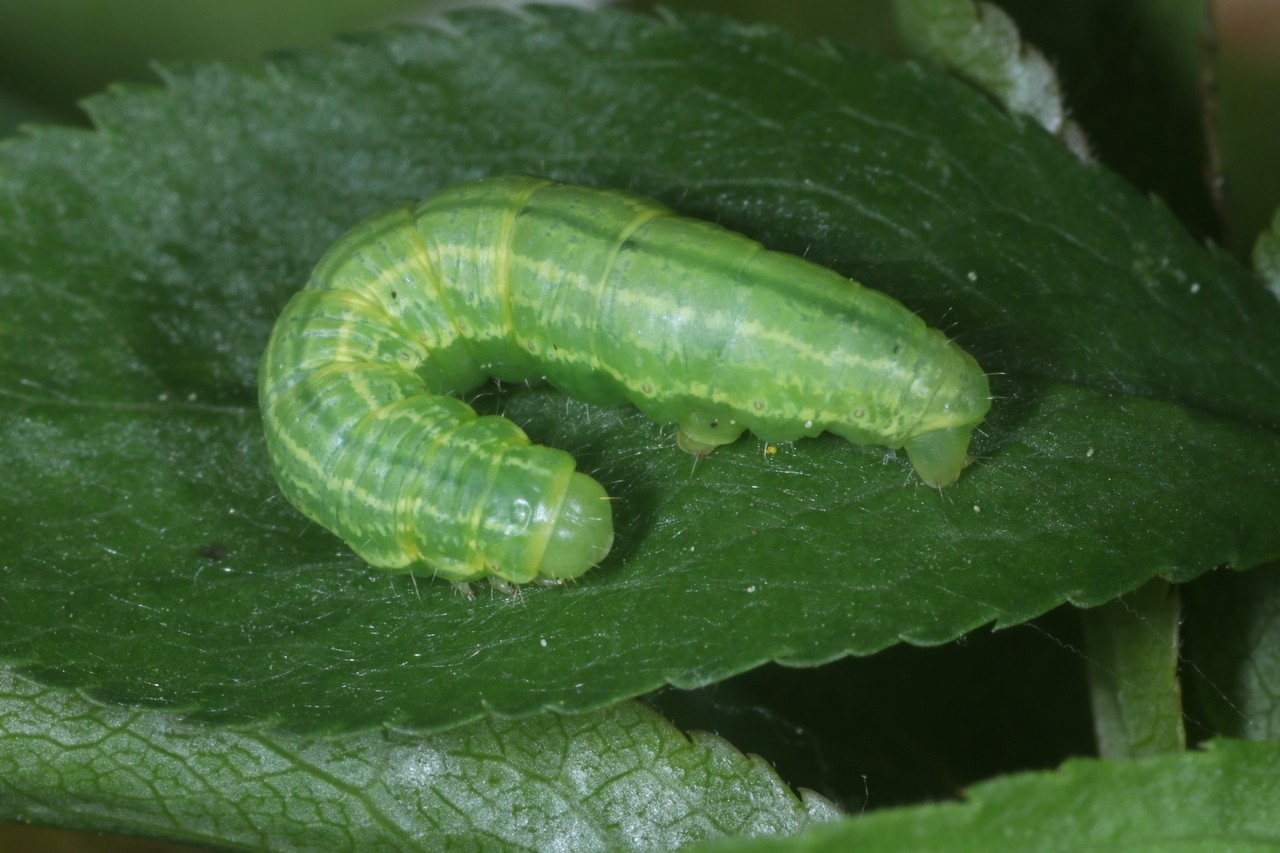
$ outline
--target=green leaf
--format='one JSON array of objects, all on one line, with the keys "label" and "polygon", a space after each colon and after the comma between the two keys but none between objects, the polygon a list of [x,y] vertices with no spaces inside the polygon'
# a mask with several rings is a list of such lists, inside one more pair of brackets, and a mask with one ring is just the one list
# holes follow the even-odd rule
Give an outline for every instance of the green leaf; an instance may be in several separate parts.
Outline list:
[{"label": "green leaf", "polygon": [[1252,258],[1254,267],[1275,297],[1280,300],[1280,208],[1275,214],[1269,228],[1260,233],[1254,244]]},{"label": "green leaf", "polygon": [[1204,752],[1155,757],[1131,762],[1073,760],[1054,773],[1022,774],[975,786],[967,791],[965,802],[891,810],[814,828],[797,839],[733,840],[699,845],[694,849],[708,853],[787,851],[839,851],[869,849],[880,851],[1080,851],[1117,850],[1238,851],[1272,849],[1280,842],[1280,744],[1225,741],[1212,742]]},{"label": "green leaf", "polygon": [[1052,134],[1062,131],[1067,121],[1056,74],[1048,61],[1035,47],[1023,43],[1016,23],[998,5],[970,0],[895,0],[894,10],[905,40],[918,52],[954,69],[960,74],[988,91],[1011,111],[1029,116]]},{"label": "green leaf", "polygon": [[1217,102],[1230,97],[1224,80],[1205,85],[1212,75],[1208,65],[1223,53],[1222,41],[1215,37],[1206,0],[1001,0],[999,4],[1017,24],[1021,36],[1049,58],[1063,91],[1067,114],[1087,132],[1089,146],[1098,160],[1143,191],[1158,195],[1195,237],[1221,239],[1223,228],[1222,168],[1218,148],[1231,145],[1219,132],[1224,105]]},{"label": "green leaf", "polygon": [[1088,646],[1091,687],[1099,754],[1111,758],[1130,758],[1184,750],[1186,738],[1182,723],[1181,687],[1178,680],[1180,607],[1178,589],[1161,580],[1153,580],[1140,589],[1084,614],[1085,634]]},{"label": "green leaf", "polygon": [[711,729],[745,752],[767,756],[782,778],[830,798],[852,814],[898,805],[953,799],[967,786],[1004,773],[1056,767],[1069,757],[1094,754],[1096,747],[1078,610],[1064,606],[1033,621],[1002,631],[977,630],[954,642],[928,649],[902,644],[868,657],[845,658],[814,670],[768,665],[697,690],[664,689],[646,699],[681,730]]},{"label": "green leaf", "polygon": [[789,833],[837,814],[830,804],[810,794],[802,804],[759,757],[745,757],[717,737],[697,732],[689,739],[653,712],[636,703],[622,703],[599,713],[573,716],[546,715],[522,722],[485,721],[434,737],[387,729],[318,739],[255,729],[237,731],[189,725],[162,711],[105,707],[0,670],[0,820],[69,823],[79,829],[129,832],[205,844],[260,850],[437,850],[463,846],[479,849],[669,849],[720,836]]},{"label": "green leaf", "polygon": [[[89,103],[97,131],[46,130],[0,149],[0,461],[11,485],[0,497],[0,580],[5,625],[0,654],[46,682],[81,688],[106,701],[166,705],[209,720],[274,722],[298,732],[383,724],[443,729],[488,715],[597,709],[662,684],[702,685],[773,659],[804,666],[907,642],[943,643],[985,623],[1016,624],[1064,602],[1098,605],[1159,575],[1184,581],[1222,562],[1245,568],[1279,556],[1280,305],[1233,262],[1194,243],[1163,209],[1102,170],[1084,167],[1052,138],[945,75],[718,21],[540,10],[455,15],[442,30],[405,30],[277,59],[258,74],[205,65],[167,73],[165,90],[121,89]],[[904,459],[827,438],[782,446],[774,457],[747,439],[694,466],[673,444],[671,430],[626,409],[592,409],[545,389],[514,389],[494,403],[540,440],[568,450],[617,497],[618,539],[611,559],[570,587],[464,599],[442,584],[374,572],[282,501],[268,471],[255,404],[255,365],[277,312],[326,246],[362,215],[469,177],[518,171],[641,191],[887,290],[959,339],[993,375],[996,404],[962,482],[940,494],[915,482]]]},{"label": "green leaf", "polygon": [[1193,719],[1211,731],[1249,739],[1280,741],[1280,705],[1275,686],[1280,683],[1280,564],[1274,564],[1246,573],[1223,571],[1202,578],[1187,587],[1186,656],[1190,663],[1185,674],[1193,701]]},{"label": "green leaf", "polygon": [[0,137],[8,136],[16,132],[17,128],[21,125],[39,121],[49,121],[53,119],[52,113],[40,105],[33,103],[10,90],[0,87]]},{"label": "green leaf", "polygon": [[326,43],[333,34],[369,24],[411,9],[421,14],[432,0],[364,0],[356,5],[340,0],[278,0],[266,6],[253,0],[224,0],[218,3],[176,7],[164,0],[121,0],[107,4],[86,0],[64,0],[56,5],[26,0],[6,0],[3,5],[5,25],[0,31],[0,81],[6,81],[29,97],[68,113],[75,101],[111,82],[149,78],[147,67],[156,60],[215,58],[245,62],[256,61],[265,51]]},{"label": "green leaf", "polygon": [[1214,153],[1221,162],[1219,169],[1225,190],[1226,245],[1238,258],[1248,258],[1258,236],[1272,227],[1280,200],[1280,171],[1274,167],[1275,140],[1280,138],[1280,112],[1273,108],[1280,99],[1280,29],[1273,25],[1259,27],[1247,8],[1213,3],[1214,39],[1221,46],[1214,56],[1212,118]]}]

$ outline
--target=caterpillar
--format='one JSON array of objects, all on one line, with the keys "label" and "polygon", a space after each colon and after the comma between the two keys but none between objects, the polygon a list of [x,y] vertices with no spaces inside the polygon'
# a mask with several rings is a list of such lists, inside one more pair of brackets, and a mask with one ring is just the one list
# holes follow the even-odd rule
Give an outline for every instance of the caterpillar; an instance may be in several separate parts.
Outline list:
[{"label": "caterpillar", "polygon": [[922,481],[940,489],[958,480],[973,431],[991,406],[986,375],[971,356],[889,296],[707,222],[682,217],[653,199],[514,175],[469,182],[371,218],[345,235],[321,258],[306,287],[291,298],[275,324],[260,367],[259,397],[272,469],[285,496],[307,516],[332,531],[375,568],[434,575],[460,584],[485,577],[512,584],[573,579],[601,561],[613,545],[612,512],[605,490],[562,451],[531,444],[519,426],[500,416],[479,416],[457,397],[491,379],[510,382],[541,380],[588,403],[633,405],[656,422],[677,423],[677,445],[701,456],[749,431],[770,443],[830,432],[856,443],[903,448]]}]

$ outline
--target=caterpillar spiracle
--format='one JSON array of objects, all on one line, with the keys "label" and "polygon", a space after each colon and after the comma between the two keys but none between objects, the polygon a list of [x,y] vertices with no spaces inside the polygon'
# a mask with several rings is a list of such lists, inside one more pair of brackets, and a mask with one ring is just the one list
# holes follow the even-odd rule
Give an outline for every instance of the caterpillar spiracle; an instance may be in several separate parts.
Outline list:
[{"label": "caterpillar spiracle", "polygon": [[602,560],[613,545],[612,514],[605,490],[562,451],[531,444],[520,428],[502,416],[480,416],[456,397],[492,378],[509,382],[540,380],[589,403],[633,405],[657,422],[676,422],[679,447],[701,455],[750,431],[767,442],[789,441],[829,431],[853,443],[903,448],[922,481],[939,489],[957,481],[972,434],[991,406],[987,378],[973,358],[894,299],[791,255],[766,250],[748,238],[710,223],[682,217],[650,198],[526,177],[494,177],[456,186],[364,221],[333,246],[278,318],[260,367],[260,403],[273,471],[287,499],[376,567],[466,582],[488,576],[512,583],[574,578]]}]

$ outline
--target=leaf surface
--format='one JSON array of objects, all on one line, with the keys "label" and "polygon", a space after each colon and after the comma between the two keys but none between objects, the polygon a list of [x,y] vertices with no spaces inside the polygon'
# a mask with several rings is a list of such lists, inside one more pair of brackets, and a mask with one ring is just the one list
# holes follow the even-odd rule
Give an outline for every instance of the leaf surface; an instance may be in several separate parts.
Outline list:
[{"label": "leaf surface", "polygon": [[836,814],[831,804],[813,795],[800,802],[761,758],[744,756],[716,737],[699,732],[688,738],[639,703],[622,703],[600,713],[568,716],[548,715],[521,722],[484,721],[438,736],[379,729],[333,737],[296,736],[270,731],[185,724],[166,711],[104,707],[67,691],[36,684],[7,670],[0,672],[0,818],[154,836],[237,849],[272,850],[611,849],[671,849],[722,835],[788,834]]},{"label": "leaf surface", "polygon": [[[804,666],[907,642],[943,643],[985,623],[1016,624],[1064,602],[1100,604],[1159,575],[1182,581],[1224,562],[1243,568],[1280,556],[1280,305],[1243,269],[1192,241],[1165,210],[1102,169],[1083,166],[1042,130],[942,74],[715,20],[545,10],[456,14],[442,30],[406,30],[276,59],[258,73],[206,65],[165,72],[165,89],[121,89],[89,103],[96,131],[46,130],[0,148],[0,458],[11,485],[0,497],[0,586],[4,591],[0,654],[33,675],[110,701],[154,703],[221,721],[270,720],[298,732],[384,724],[443,729],[488,715],[596,709],[663,684],[702,685],[773,659]],[[605,564],[568,587],[464,599],[443,584],[374,572],[281,500],[268,468],[255,404],[256,363],[277,312],[327,245],[363,215],[464,179],[511,171],[641,191],[887,291],[957,338],[991,373],[996,402],[960,484],[939,494],[917,483],[904,458],[826,438],[781,446],[774,456],[748,438],[695,465],[674,446],[672,430],[627,409],[594,409],[540,387],[479,401],[518,420],[534,439],[566,449],[616,497],[617,546]]]},{"label": "leaf surface", "polygon": [[1280,744],[1225,741],[1211,742],[1203,752],[1168,755],[1131,762],[1075,760],[1053,773],[1019,774],[969,788],[965,802],[896,809],[811,829],[799,838],[710,842],[694,848],[701,853],[792,851],[799,853],[869,849],[888,851],[1018,851],[1022,850],[1069,851],[1119,850],[1244,851],[1273,849],[1280,841],[1280,784],[1275,769],[1280,760]]}]

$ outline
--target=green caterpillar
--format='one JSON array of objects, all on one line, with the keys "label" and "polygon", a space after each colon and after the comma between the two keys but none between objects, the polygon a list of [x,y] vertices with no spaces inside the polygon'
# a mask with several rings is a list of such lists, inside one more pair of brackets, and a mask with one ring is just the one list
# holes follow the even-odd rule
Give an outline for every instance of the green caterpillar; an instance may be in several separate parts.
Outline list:
[{"label": "green caterpillar", "polygon": [[511,382],[543,379],[574,397],[601,404],[631,403],[657,422],[677,422],[679,447],[701,455],[750,431],[766,441],[788,441],[830,431],[854,443],[903,447],[922,481],[939,489],[957,481],[972,433],[990,408],[987,378],[973,358],[893,299],[796,257],[764,250],[757,242],[709,223],[683,218],[649,198],[525,177],[497,177],[464,184],[372,218],[343,237],[320,261],[305,289],[293,296],[275,326],[260,369],[260,401],[273,470],[284,493],[303,513],[340,536],[372,566],[466,582],[487,576],[513,583],[574,578],[602,560],[613,545],[611,510],[605,490],[562,451],[531,444],[516,424],[497,416],[480,417],[452,395],[475,389],[489,377]]}]

